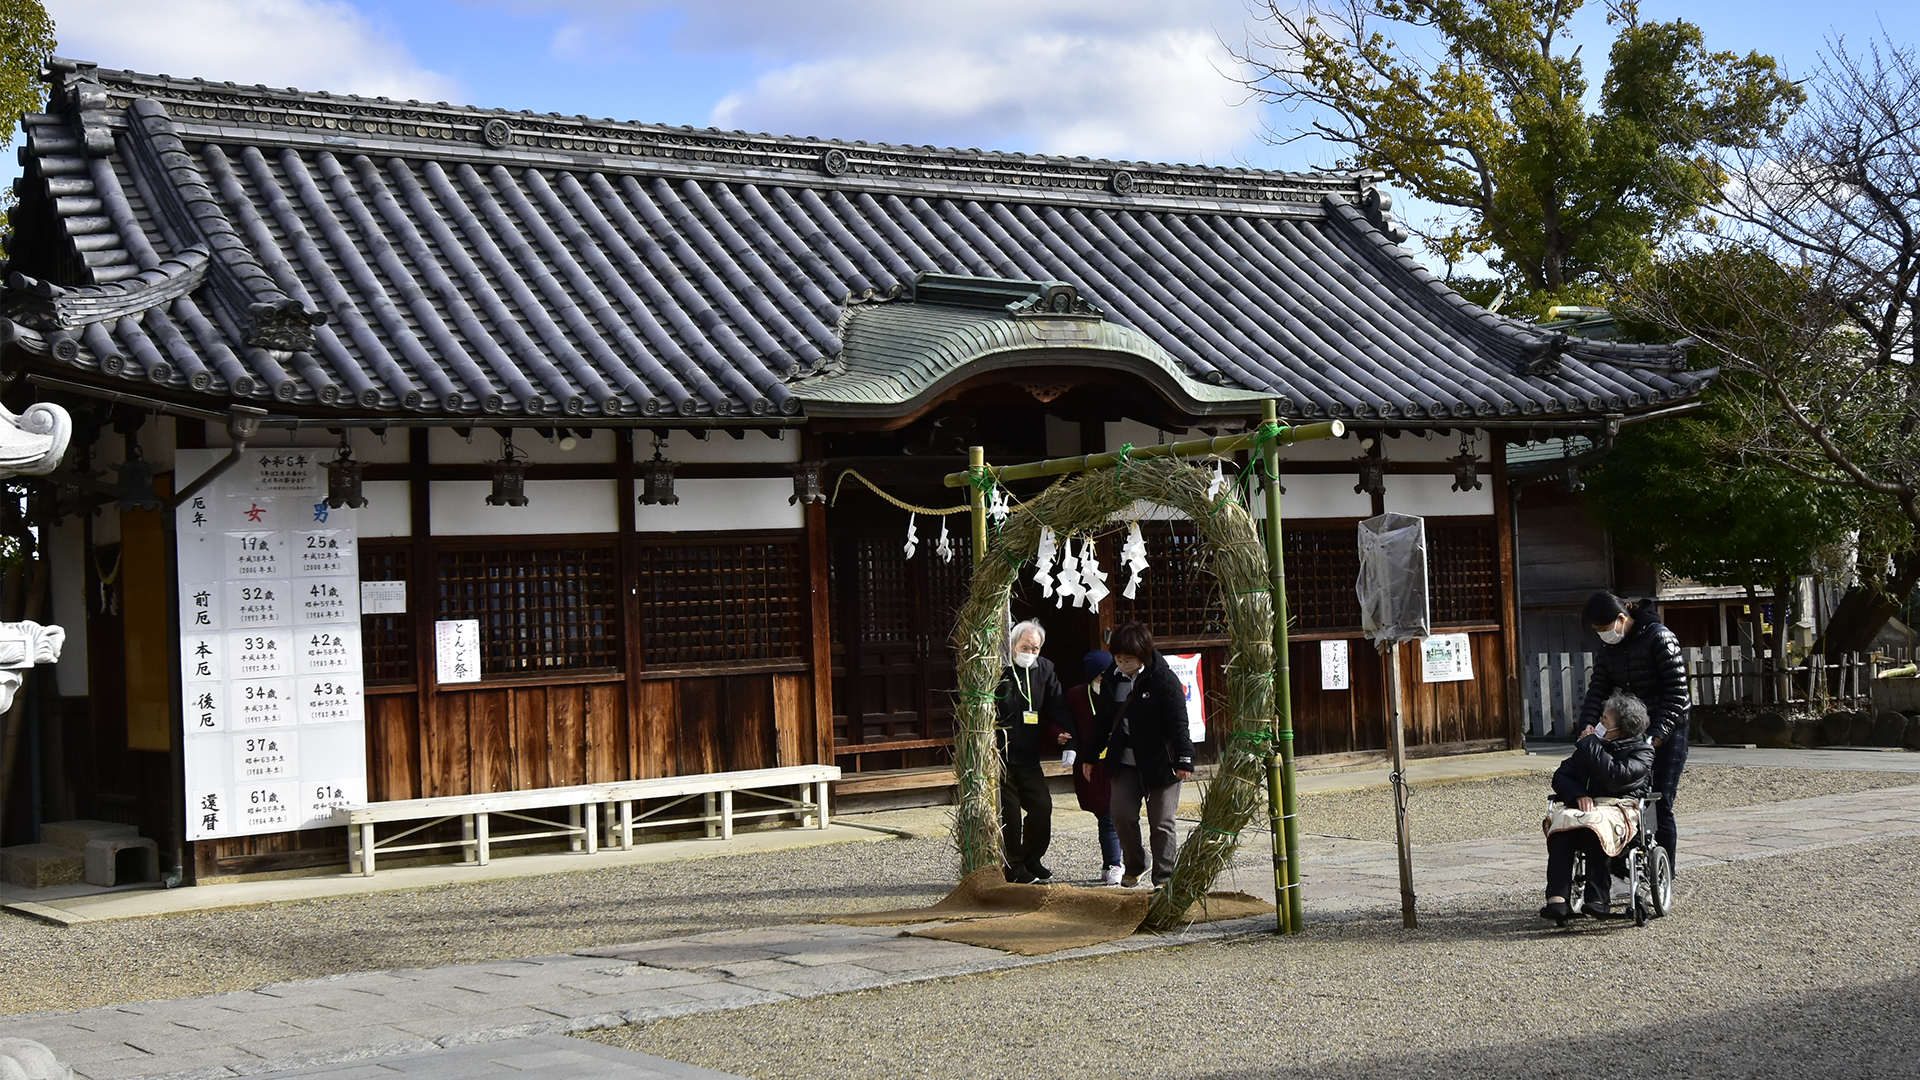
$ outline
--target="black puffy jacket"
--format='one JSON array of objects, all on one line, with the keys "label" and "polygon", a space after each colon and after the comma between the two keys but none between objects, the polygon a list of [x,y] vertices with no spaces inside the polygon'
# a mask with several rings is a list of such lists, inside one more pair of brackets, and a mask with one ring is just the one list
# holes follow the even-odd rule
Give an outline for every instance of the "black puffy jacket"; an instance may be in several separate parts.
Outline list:
[{"label": "black puffy jacket", "polygon": [[1568,758],[1558,768],[1552,778],[1553,796],[1566,805],[1573,805],[1582,797],[1600,798],[1605,797],[1628,798],[1640,796],[1649,790],[1654,748],[1645,736],[1610,741],[1597,733],[1578,740]]},{"label": "black puffy jacket", "polygon": [[[1132,748],[1142,781],[1148,790],[1159,790],[1179,781],[1175,770],[1191,771],[1194,767],[1194,749],[1189,730],[1185,689],[1162,655],[1156,652],[1151,665],[1142,668],[1125,703],[1115,702],[1115,690],[1121,681],[1117,669],[1111,666],[1102,678],[1102,688],[1096,706],[1092,737],[1080,752],[1093,760],[1104,760],[1109,770],[1114,766],[1121,748]],[[1115,721],[1124,706],[1128,730],[1125,747],[1114,734]]]},{"label": "black puffy jacket", "polygon": [[1674,730],[1687,727],[1690,701],[1686,670],[1678,640],[1671,630],[1660,623],[1651,605],[1645,604],[1629,611],[1634,624],[1622,641],[1612,645],[1601,643],[1595,657],[1595,665],[1579,714],[1576,730],[1598,723],[1607,698],[1616,690],[1625,690],[1640,698],[1647,708],[1650,720],[1648,738],[1666,740]]}]

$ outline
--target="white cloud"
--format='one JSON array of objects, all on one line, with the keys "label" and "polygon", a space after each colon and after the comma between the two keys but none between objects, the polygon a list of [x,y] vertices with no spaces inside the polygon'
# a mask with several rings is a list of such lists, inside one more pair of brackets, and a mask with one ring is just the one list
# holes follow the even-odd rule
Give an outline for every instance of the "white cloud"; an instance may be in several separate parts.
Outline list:
[{"label": "white cloud", "polygon": [[555,51],[570,52],[593,40],[606,47],[651,15],[680,19],[674,44],[688,54],[751,56],[760,74],[716,103],[710,121],[718,126],[776,133],[1025,150],[1049,153],[1223,163],[1253,142],[1259,116],[1229,77],[1235,65],[1219,38],[1237,39],[1248,15],[1238,0],[985,0],[877,5],[870,0],[705,0],[572,0],[562,6],[573,16],[554,38]]},{"label": "white cloud", "polygon": [[420,66],[405,46],[344,0],[48,0],[46,7],[56,22],[60,54],[114,68],[242,83],[408,99],[459,101],[463,95],[458,81]]}]

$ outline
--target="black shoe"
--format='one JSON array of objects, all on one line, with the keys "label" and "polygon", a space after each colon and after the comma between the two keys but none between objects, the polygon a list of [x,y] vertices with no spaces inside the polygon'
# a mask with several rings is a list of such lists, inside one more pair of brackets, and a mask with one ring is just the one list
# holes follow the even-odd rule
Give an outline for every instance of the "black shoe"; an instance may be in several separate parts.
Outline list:
[{"label": "black shoe", "polygon": [[1610,906],[1610,898],[1602,898],[1596,899],[1589,896],[1583,904],[1584,913],[1596,919],[1605,919],[1613,917]]},{"label": "black shoe", "polygon": [[1563,923],[1572,916],[1573,912],[1567,901],[1553,901],[1543,906],[1540,910],[1540,917]]},{"label": "black shoe", "polygon": [[1044,881],[1051,879],[1053,875],[1052,871],[1043,864],[1037,862],[1029,865],[1029,868],[1034,878]]},{"label": "black shoe", "polygon": [[1036,880],[1035,876],[1025,868],[1021,868],[1007,870],[1007,879],[1010,883],[1021,884],[1033,884]]}]

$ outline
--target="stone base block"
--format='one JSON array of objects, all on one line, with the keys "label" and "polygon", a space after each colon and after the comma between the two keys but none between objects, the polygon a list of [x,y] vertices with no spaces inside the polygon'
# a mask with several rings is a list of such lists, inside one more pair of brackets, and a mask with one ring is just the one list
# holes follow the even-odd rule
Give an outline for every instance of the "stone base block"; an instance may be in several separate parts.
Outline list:
[{"label": "stone base block", "polygon": [[83,880],[84,859],[82,851],[47,843],[39,843],[0,849],[0,876],[12,885],[34,889],[76,884]]},{"label": "stone base block", "polygon": [[135,835],[95,839],[87,843],[84,853],[84,879],[89,885],[110,886],[136,881],[151,882],[159,880],[159,857],[156,842],[150,839]]}]

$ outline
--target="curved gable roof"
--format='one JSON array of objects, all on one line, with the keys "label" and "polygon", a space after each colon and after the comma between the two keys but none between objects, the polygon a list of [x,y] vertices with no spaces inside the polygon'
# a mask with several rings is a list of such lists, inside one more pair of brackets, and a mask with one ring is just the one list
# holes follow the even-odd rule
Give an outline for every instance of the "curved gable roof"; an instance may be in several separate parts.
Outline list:
[{"label": "curved gable roof", "polygon": [[[1151,359],[1173,396],[1195,412],[1244,412],[1251,397],[1275,395],[1291,417],[1373,419],[1411,426],[1498,417],[1554,424],[1655,408],[1697,394],[1713,373],[1685,371],[1679,351],[1576,341],[1484,312],[1448,291],[1394,243],[1385,201],[1367,176],[1275,173],[827,142],[277,91],[105,71],[56,60],[52,113],[30,116],[15,268],[27,293],[61,285],[66,312],[99,312],[80,321],[16,319],[7,328],[24,347],[96,378],[141,380],[189,401],[249,401],[322,416],[354,413],[734,419],[796,417],[847,392],[845,352],[869,317],[855,301],[903,292],[920,273],[1069,283],[1106,314],[1103,331],[1128,344],[1104,355]],[[884,349],[865,357],[864,407],[887,409]],[[928,315],[878,315],[939,337]]]}]

